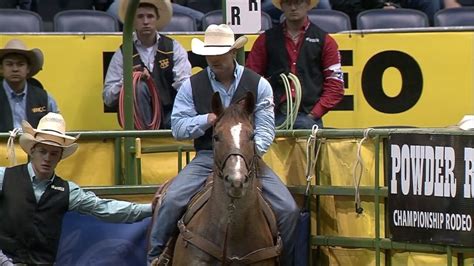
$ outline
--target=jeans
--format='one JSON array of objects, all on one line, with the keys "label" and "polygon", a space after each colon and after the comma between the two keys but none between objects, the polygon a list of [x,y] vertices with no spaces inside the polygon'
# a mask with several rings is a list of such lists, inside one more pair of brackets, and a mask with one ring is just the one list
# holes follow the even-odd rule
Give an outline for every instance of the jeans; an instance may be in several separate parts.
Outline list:
[{"label": "jeans", "polygon": [[[321,118],[314,120],[308,117],[306,113],[300,112],[299,112],[296,119],[294,124],[293,129],[312,129],[312,128],[314,124],[318,125],[318,128],[323,128],[323,122]],[[278,126],[282,124],[285,120],[287,116],[283,114],[279,111],[275,111],[275,125]]]},{"label": "jeans", "polygon": [[204,18],[204,13],[201,12],[197,10],[184,6],[178,4],[172,3],[173,11],[173,12],[185,14],[191,16],[195,21],[198,29],[202,28],[201,27],[202,21],[203,16]]},{"label": "jeans", "polygon": [[1,249],[0,252],[0,266],[12,266],[16,264],[13,264],[11,259],[6,256],[2,251]]},{"label": "jeans", "polygon": [[431,25],[433,25],[434,15],[435,13],[441,9],[441,5],[440,1],[432,0],[403,0],[405,1],[401,1],[403,9],[404,8],[416,9],[425,13],[428,17]]},{"label": "jeans", "polygon": [[[138,93],[137,96],[139,116],[141,117],[144,124],[150,124],[152,121],[153,112],[152,107],[151,96],[146,82],[139,82],[137,89]],[[161,106],[161,120],[160,129],[171,129],[171,118],[170,120],[172,110],[165,110]]]},{"label": "jeans", "polygon": [[[160,210],[154,220],[150,236],[150,250],[148,254],[148,261],[150,262],[160,255],[169,239],[177,230],[177,223],[184,213],[187,205],[190,200],[204,185],[208,176],[212,173],[213,161],[213,152],[208,150],[197,152],[195,158],[177,175],[169,187],[163,200]],[[289,191],[276,174],[268,167],[268,166],[264,166],[259,172],[263,187],[263,195],[272,207],[277,219],[278,226],[283,242],[283,251],[281,257],[282,265],[293,265],[295,234],[294,234],[299,215],[299,209]]]}]

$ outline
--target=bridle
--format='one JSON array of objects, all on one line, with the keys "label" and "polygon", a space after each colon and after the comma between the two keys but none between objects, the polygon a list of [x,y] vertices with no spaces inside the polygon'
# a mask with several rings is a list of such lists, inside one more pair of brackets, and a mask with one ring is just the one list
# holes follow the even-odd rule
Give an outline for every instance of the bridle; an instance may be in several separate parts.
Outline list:
[{"label": "bridle", "polygon": [[257,172],[258,159],[260,158],[255,151],[255,144],[254,147],[254,154],[251,159],[249,163],[245,156],[240,152],[239,151],[235,151],[231,152],[226,155],[224,160],[220,163],[216,161],[216,172],[218,177],[222,179],[224,179],[223,172],[224,169],[228,160],[233,156],[237,156],[242,158],[245,164],[248,171],[248,172],[245,176],[249,181],[252,177],[256,176]]}]

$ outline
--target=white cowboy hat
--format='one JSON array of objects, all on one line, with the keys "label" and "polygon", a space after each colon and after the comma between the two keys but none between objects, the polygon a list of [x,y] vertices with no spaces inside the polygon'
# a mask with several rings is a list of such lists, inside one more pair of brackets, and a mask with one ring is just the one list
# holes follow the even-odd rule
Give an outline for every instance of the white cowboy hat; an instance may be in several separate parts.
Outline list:
[{"label": "white cowboy hat", "polygon": [[215,24],[210,24],[207,28],[204,34],[204,42],[197,38],[193,38],[191,45],[193,53],[206,56],[209,55],[221,55],[226,53],[233,49],[238,49],[243,47],[247,43],[248,37],[242,36],[235,40],[233,31],[228,25],[224,24],[217,25]]},{"label": "white cowboy hat", "polygon": [[[158,11],[158,15],[159,17],[156,22],[156,26],[157,30],[161,30],[163,28],[170,22],[172,15],[173,11],[172,10],[172,5],[170,1],[171,0],[140,0],[140,4],[145,3],[151,4],[151,5],[155,6]],[[120,3],[118,15],[122,23],[125,21],[126,12],[130,1],[128,0],[122,0]]]},{"label": "white cowboy hat", "polygon": [[[281,4],[282,0],[272,0],[273,5],[279,9],[281,10]],[[310,0],[310,3],[309,4],[310,8],[314,8],[319,2],[319,0]]]},{"label": "white cowboy hat", "polygon": [[63,115],[51,112],[40,119],[37,129],[34,129],[27,121],[23,120],[22,123],[23,133],[20,137],[19,141],[20,145],[25,152],[30,155],[32,149],[35,144],[40,143],[63,148],[62,159],[66,158],[73,154],[77,149],[79,144],[75,143],[79,136],[73,137],[66,135],[66,124]]},{"label": "white cowboy hat", "polygon": [[463,130],[473,130],[474,128],[474,115],[465,115],[459,123],[458,122],[458,127]]},{"label": "white cowboy hat", "polygon": [[[20,54],[24,56],[28,59],[28,63],[30,68],[30,72],[27,77],[28,78],[32,77],[38,73],[42,68],[44,60],[43,54],[40,50],[36,48],[28,50],[24,42],[18,39],[12,39],[7,43],[3,49],[0,49],[0,61],[2,61],[5,56],[9,54]],[[0,76],[3,76],[3,72],[0,68]]]}]

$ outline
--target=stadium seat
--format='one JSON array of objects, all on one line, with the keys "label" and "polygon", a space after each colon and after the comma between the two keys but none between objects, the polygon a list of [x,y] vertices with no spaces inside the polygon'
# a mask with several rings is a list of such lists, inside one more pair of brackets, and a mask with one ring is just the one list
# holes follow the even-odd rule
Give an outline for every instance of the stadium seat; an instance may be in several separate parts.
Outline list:
[{"label": "stadium seat", "polygon": [[453,8],[443,9],[437,12],[434,16],[434,25],[437,26],[474,26],[474,7],[461,7],[459,8]]},{"label": "stadium seat", "polygon": [[186,14],[182,13],[173,12],[173,15],[170,22],[160,31],[167,32],[188,32],[197,31],[197,27],[196,22],[194,18]]},{"label": "stadium seat", "polygon": [[[211,24],[222,24],[223,22],[223,18],[222,11],[220,10],[214,10],[205,14],[202,20],[202,27],[204,31]],[[272,26],[272,20],[270,16],[266,13],[265,12],[261,12],[261,30],[266,30],[271,28]]]},{"label": "stadium seat", "polygon": [[113,16],[107,13],[102,11],[92,10],[67,10],[59,12],[55,15],[53,20],[54,26],[54,31],[59,32],[115,32],[119,31],[119,25],[117,19]]},{"label": "stadium seat", "polygon": [[96,4],[99,6],[108,0],[42,0],[32,1],[37,3],[37,13],[43,18],[44,31],[53,31],[54,25],[54,16],[58,13],[62,11],[69,10],[77,10],[81,9],[88,10],[92,10],[96,9]]},{"label": "stadium seat", "polygon": [[266,30],[272,28],[273,25],[271,17],[267,13],[263,12],[261,12],[261,30]]},{"label": "stadium seat", "polygon": [[396,9],[373,9],[364,11],[358,14],[357,19],[357,29],[376,29],[399,28],[405,28],[428,27],[430,23],[426,14],[418,10],[401,8]]},{"label": "stadium seat", "polygon": [[36,13],[29,11],[25,10],[13,9],[0,9],[0,32],[41,32],[43,29],[43,25],[42,18]]},{"label": "stadium seat", "polygon": [[350,19],[348,15],[340,11],[327,9],[313,9],[308,12],[308,16],[310,21],[325,31],[329,33],[335,33],[337,32],[351,30],[351,24]]}]

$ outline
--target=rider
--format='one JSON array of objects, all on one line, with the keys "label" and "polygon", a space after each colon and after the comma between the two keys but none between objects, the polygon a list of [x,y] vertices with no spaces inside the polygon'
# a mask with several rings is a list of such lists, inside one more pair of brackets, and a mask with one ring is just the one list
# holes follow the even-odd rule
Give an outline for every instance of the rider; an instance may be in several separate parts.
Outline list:
[{"label": "rider", "polygon": [[[218,92],[225,107],[237,100],[235,95],[240,95],[242,90],[257,79],[258,85],[256,89],[255,132],[255,139],[257,154],[262,155],[267,151],[275,136],[273,94],[269,82],[254,72],[238,64],[235,59],[237,49],[242,48],[248,40],[244,35],[235,40],[233,31],[225,24],[211,25],[206,29],[204,36],[204,42],[198,39],[192,39],[192,53],[205,56],[208,64],[207,68],[194,75],[181,86],[176,97],[171,118],[173,136],[178,139],[194,139],[194,145],[197,152],[195,157],[173,180],[166,193],[159,211],[152,226],[148,259],[155,263],[162,252],[168,240],[177,230],[176,223],[183,214],[189,201],[204,185],[213,168],[212,133],[212,127],[216,119],[216,115],[210,111],[210,106],[205,105],[203,99],[209,99],[214,92]],[[292,265],[294,246],[294,233],[298,217],[299,210],[291,194],[276,174],[266,166],[258,171],[263,187],[263,196],[270,204],[276,215],[278,226],[283,242],[283,251],[281,257],[282,265]],[[207,82],[198,82],[204,79]]]}]

